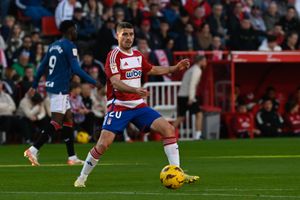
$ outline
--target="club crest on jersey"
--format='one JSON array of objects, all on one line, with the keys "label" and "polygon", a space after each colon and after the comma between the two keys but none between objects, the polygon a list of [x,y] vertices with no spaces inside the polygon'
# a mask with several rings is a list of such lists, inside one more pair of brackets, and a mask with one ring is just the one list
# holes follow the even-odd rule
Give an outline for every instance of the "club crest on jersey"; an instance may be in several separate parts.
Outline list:
[{"label": "club crest on jersey", "polygon": [[127,71],[126,74],[126,78],[137,78],[142,76],[142,71],[140,70],[130,70],[132,71]]}]

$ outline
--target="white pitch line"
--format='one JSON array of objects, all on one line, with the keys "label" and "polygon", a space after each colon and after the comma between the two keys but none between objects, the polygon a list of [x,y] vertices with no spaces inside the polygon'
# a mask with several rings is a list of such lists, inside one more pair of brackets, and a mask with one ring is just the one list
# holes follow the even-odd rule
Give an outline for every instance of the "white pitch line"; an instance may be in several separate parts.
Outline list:
[{"label": "white pitch line", "polygon": [[272,158],[270,159],[277,158],[300,158],[300,155],[237,155],[235,156],[204,156],[194,157],[192,158],[209,159],[255,159]]},{"label": "white pitch line", "polygon": [[10,195],[8,194],[22,195],[26,194],[39,195],[86,195],[84,196],[91,195],[124,195],[133,196],[131,195],[137,196],[135,195],[147,196],[151,195],[152,196],[209,196],[230,197],[255,197],[271,199],[283,198],[288,199],[300,199],[300,196],[274,195],[258,195],[244,194],[246,195],[240,194],[219,193],[169,193],[149,192],[36,192],[17,191],[13,192],[0,192],[0,196],[1,194],[5,194]]},{"label": "white pitch line", "polygon": [[[147,165],[144,163],[101,163],[97,165],[106,166],[130,166]],[[0,163],[0,168],[11,168],[28,167],[33,167],[32,165],[28,164],[10,164],[4,165],[6,164],[1,165]],[[70,167],[70,165],[66,164],[41,164],[41,165],[37,167],[66,167],[66,166]],[[73,165],[76,166],[81,166],[79,165]]]}]

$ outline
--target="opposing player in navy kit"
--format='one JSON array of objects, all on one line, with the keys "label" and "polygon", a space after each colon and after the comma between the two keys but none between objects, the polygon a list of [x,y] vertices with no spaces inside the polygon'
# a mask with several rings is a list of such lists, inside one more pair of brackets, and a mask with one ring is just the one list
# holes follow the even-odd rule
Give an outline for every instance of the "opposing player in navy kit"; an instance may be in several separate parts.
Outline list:
[{"label": "opposing player in navy kit", "polygon": [[73,123],[72,114],[70,109],[69,96],[69,90],[70,80],[73,73],[79,76],[91,84],[96,84],[96,81],[93,79],[80,68],[78,60],[78,54],[77,49],[73,42],[77,37],[77,33],[75,24],[72,20],[67,20],[62,22],[59,28],[63,35],[62,39],[58,40],[50,45],[47,52],[40,65],[34,80],[32,87],[29,91],[29,95],[33,95],[36,91],[37,86],[40,79],[43,74],[47,74],[46,83],[46,89],[49,95],[50,100],[51,120],[48,126],[42,131],[38,140],[29,148],[24,152],[24,156],[27,157],[33,166],[38,166],[39,164],[37,154],[40,149],[56,131],[62,129],[62,136],[67,146],[68,158],[68,165],[83,164],[83,161],[76,156],[74,148],[73,133]]}]

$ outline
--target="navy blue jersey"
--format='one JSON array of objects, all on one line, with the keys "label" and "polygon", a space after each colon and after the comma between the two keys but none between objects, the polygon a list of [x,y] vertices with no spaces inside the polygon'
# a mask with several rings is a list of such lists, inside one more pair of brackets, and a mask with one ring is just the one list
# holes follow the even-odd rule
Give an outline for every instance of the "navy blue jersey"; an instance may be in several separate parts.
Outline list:
[{"label": "navy blue jersey", "polygon": [[34,79],[33,85],[32,87],[36,89],[39,81],[42,75],[45,74],[47,75],[46,82],[46,90],[51,93],[58,94],[60,93],[65,94],[69,94],[70,80],[73,74],[73,73],[79,76],[88,82],[92,84],[96,84],[96,81],[80,68],[78,60],[78,54],[76,46],[68,39],[63,38],[51,44],[48,49],[47,53],[43,59],[40,65],[36,75]]}]

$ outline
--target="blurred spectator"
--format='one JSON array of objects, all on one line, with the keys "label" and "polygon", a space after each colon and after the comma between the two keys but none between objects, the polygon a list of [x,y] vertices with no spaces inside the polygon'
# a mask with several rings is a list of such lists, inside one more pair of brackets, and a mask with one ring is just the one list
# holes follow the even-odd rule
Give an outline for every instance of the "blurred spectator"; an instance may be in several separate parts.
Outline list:
[{"label": "blurred spectator", "polygon": [[276,36],[270,35],[269,36],[268,34],[267,39],[265,39],[259,47],[258,50],[261,51],[282,51],[281,45],[280,47],[277,43],[277,39]]},{"label": "blurred spectator", "polygon": [[23,11],[24,15],[30,17],[30,18],[32,22],[35,27],[40,27],[41,25],[41,21],[42,17],[48,16],[52,16],[53,14],[44,7],[41,0],[29,0],[31,1],[25,0],[15,0],[16,6]]},{"label": "blurred spectator", "polygon": [[[196,7],[191,18],[192,22],[194,27],[196,28],[200,26],[204,23],[206,19],[210,14],[210,11],[209,13],[205,13],[204,7],[203,6],[199,6],[197,7]],[[205,15],[208,14],[207,16]]]},{"label": "blurred spectator", "polygon": [[101,17],[103,14],[103,4],[100,2],[102,1],[94,0],[88,0],[84,5],[84,6],[83,10],[86,16],[87,20],[89,20],[93,25],[96,29],[96,30],[100,29],[103,23],[101,19]]},{"label": "blurred spectator", "polygon": [[45,127],[50,120],[45,108],[44,101],[40,94],[36,93],[34,94],[36,95],[30,96],[27,93],[21,101],[16,114],[18,117],[18,123],[16,123],[16,130],[19,130],[22,134],[24,138],[25,143],[29,144],[31,142],[34,131],[34,126],[36,126],[41,130]]},{"label": "blurred spectator", "polygon": [[272,101],[272,108],[274,111],[278,111],[280,103],[280,102],[276,97],[276,91],[274,87],[270,86],[268,87],[267,87],[264,94],[262,98],[259,102],[261,105],[264,101],[264,99],[268,99]]},{"label": "blurred spectator", "polygon": [[129,14],[128,18],[128,22],[129,22],[135,26],[140,26],[142,18],[143,18],[143,13],[139,7],[138,4],[138,0],[131,0],[130,2],[129,0],[128,16]]},{"label": "blurred spectator", "polygon": [[124,19],[128,19],[129,14],[129,10],[127,9],[129,9],[126,4],[125,1],[126,0],[114,0],[113,9],[115,14],[117,10],[121,11],[123,14]]},{"label": "blurred spectator", "polygon": [[199,83],[204,70],[207,66],[207,61],[205,56],[198,55],[195,58],[193,66],[187,70],[184,74],[180,88],[178,93],[177,102],[178,102],[177,109],[177,118],[174,123],[174,127],[177,128],[181,122],[185,119],[186,111],[190,110],[190,114],[196,114],[195,126],[196,128],[195,132],[193,132],[193,138],[196,140],[201,139],[202,135],[202,124],[203,114],[199,107],[200,105],[200,100],[196,95],[197,87]]},{"label": "blurred spectator", "polygon": [[44,45],[40,42],[39,42],[35,44],[32,49],[34,56],[35,54],[35,59],[33,64],[36,66],[39,66],[40,63],[45,54],[44,47]]},{"label": "blurred spectator", "polygon": [[265,32],[266,30],[265,22],[264,21],[262,17],[260,8],[257,6],[253,6],[251,10],[250,19],[253,29],[256,30]]},{"label": "blurred spectator", "polygon": [[114,12],[114,16],[116,24],[120,23],[121,22],[125,21],[125,13],[123,9],[119,8],[117,9],[115,9]]},{"label": "blurred spectator", "polygon": [[71,110],[74,116],[74,122],[77,128],[81,126],[79,125],[85,121],[85,115],[89,113],[90,111],[85,107],[83,103],[82,98],[80,95],[81,91],[81,88],[80,83],[72,82],[70,88],[70,98]]},{"label": "blurred spectator", "polygon": [[77,27],[78,39],[79,44],[79,49],[85,48],[90,46],[91,45],[90,41],[95,37],[97,30],[90,20],[87,20],[83,15],[83,9],[81,8],[75,8],[74,11],[73,21],[74,21]]},{"label": "blurred spectator", "polygon": [[[209,4],[206,0],[196,0],[198,1],[190,0],[186,0],[184,7],[186,9],[190,16],[193,16],[193,14],[196,18],[204,20],[211,14],[211,8]],[[198,24],[196,25],[202,25],[200,24],[202,23]]]},{"label": "blurred spectator", "polygon": [[92,93],[91,98],[93,103],[92,104],[92,111],[94,114],[95,118],[95,122],[96,130],[100,130],[101,129],[104,118],[106,111],[106,101],[107,103],[106,96],[106,87],[101,87],[103,88],[95,88]]},{"label": "blurred spectator", "polygon": [[283,44],[285,38],[285,34],[282,28],[282,25],[279,23],[275,23],[274,27],[267,33],[270,35],[272,35],[276,37],[276,40],[278,45],[282,45],[282,42]]},{"label": "blurred spectator", "polygon": [[106,23],[100,30],[97,35],[96,41],[97,40],[95,45],[93,45],[93,50],[95,57],[99,59],[101,62],[105,62],[106,58],[106,56],[111,49],[115,46],[117,45],[116,35],[115,26],[116,25],[114,20],[110,18]]},{"label": "blurred spectator", "polygon": [[19,49],[22,45],[22,40],[24,36],[24,32],[21,28],[20,24],[15,24],[13,27],[12,31],[7,41],[7,53],[9,61],[11,62],[13,55],[17,49]]},{"label": "blurred spectator", "polygon": [[4,21],[1,27],[0,28],[1,35],[2,35],[4,40],[7,41],[8,41],[9,36],[12,34],[12,31],[16,21],[14,16],[9,15],[7,16],[6,16]]},{"label": "blurred spectator", "polygon": [[91,88],[90,84],[86,84],[86,83],[81,85],[81,93],[82,101],[84,106],[89,112],[85,114],[85,118],[84,120],[80,125],[83,130],[84,130],[91,136],[93,135],[95,128],[94,129],[95,121],[95,117],[93,112],[92,111],[93,102],[91,96]]},{"label": "blurred spectator", "polygon": [[30,37],[31,35],[32,46],[34,46],[38,43],[41,43],[42,42],[41,35],[39,34],[41,34],[39,30],[37,29],[36,29],[32,31]]},{"label": "blurred spectator", "polygon": [[209,25],[211,33],[214,36],[218,36],[222,39],[224,39],[226,35],[227,32],[226,23],[223,13],[223,8],[222,4],[215,4],[213,7],[213,12],[208,18],[207,22]]},{"label": "blurred spectator", "polygon": [[212,40],[212,43],[210,47],[209,46],[209,50],[215,50],[224,51],[225,49],[225,48],[222,43],[221,38],[218,36],[214,36]]},{"label": "blurred spectator", "polygon": [[297,32],[290,32],[287,36],[287,38],[285,42],[283,43],[282,48],[284,50],[288,50],[292,51],[293,50],[297,50],[298,38],[299,37]]},{"label": "blurred spectator", "polygon": [[167,22],[170,26],[173,26],[176,20],[177,21],[180,17],[180,10],[181,6],[180,1],[176,0],[171,0],[168,6],[163,9],[162,11],[163,15]]},{"label": "blurred spectator", "polygon": [[287,101],[286,107],[285,122],[288,134],[293,135],[299,135],[300,133],[300,118],[299,109],[299,105],[297,102],[293,101],[289,101],[288,103]]},{"label": "blurred spectator", "polygon": [[[152,51],[149,58],[152,64],[158,66],[163,66],[167,67],[173,65],[173,57],[172,50],[174,47],[174,40],[171,38],[170,37],[167,41],[166,48],[162,49],[157,49],[153,51]],[[151,82],[164,81],[170,81],[172,76],[166,75],[162,76],[149,76],[149,80],[147,80]]]},{"label": "blurred spectator", "polygon": [[30,62],[30,56],[28,52],[27,51],[23,51],[19,56],[19,58],[12,66],[12,68],[16,71],[17,75],[21,77],[22,78],[24,77],[25,73],[25,69],[28,68],[32,68],[34,71],[35,72],[36,70],[33,64],[31,63]]},{"label": "blurred spectator", "polygon": [[271,137],[278,136],[282,133],[283,121],[282,117],[274,111],[273,106],[272,100],[268,98],[264,98],[266,99],[263,99],[263,108],[258,112],[256,116],[257,126],[258,128],[261,132],[261,136]]},{"label": "blurred spectator", "polygon": [[290,6],[287,11],[286,15],[282,17],[281,17],[279,22],[282,26],[284,31],[287,33],[293,31],[299,31],[299,20],[297,19],[296,12],[294,7]]},{"label": "blurred spectator", "polygon": [[183,8],[181,11],[180,9],[180,18],[175,21],[173,27],[172,25],[171,31],[179,35],[180,33],[184,33],[186,25],[189,23],[190,19],[189,14],[188,16],[187,10],[186,12]]},{"label": "blurred spectator", "polygon": [[[4,50],[8,47],[7,46],[1,34],[0,35],[0,50]],[[0,64],[1,65],[3,63],[0,63]],[[1,58],[0,60],[1,61]]]},{"label": "blurred spectator", "polygon": [[200,49],[204,50],[208,50],[211,46],[212,44],[212,40],[213,38],[211,33],[210,32],[210,28],[209,24],[205,23],[203,23],[200,28],[199,32],[197,34],[197,39]]},{"label": "blurred spectator", "polygon": [[[300,87],[298,87],[295,93],[295,94],[292,95],[290,99],[291,101],[295,101],[300,107]],[[300,108],[299,110],[299,115],[300,113]]]},{"label": "blurred spectator", "polygon": [[267,32],[268,31],[272,30],[275,25],[275,23],[279,21],[280,17],[279,13],[278,12],[278,8],[276,2],[272,1],[269,5],[268,10],[264,13],[263,17],[265,24]]},{"label": "blurred spectator", "polygon": [[245,14],[243,12],[242,8],[242,4],[240,3],[236,3],[233,8],[233,11],[229,13],[228,18],[228,25],[227,23],[228,28],[228,32],[231,38],[231,40],[233,40],[232,37],[236,37],[234,36],[238,35],[238,32],[240,29],[242,22],[245,18]]},{"label": "blurred spectator", "polygon": [[235,34],[231,36],[231,39],[232,49],[237,50],[257,50],[259,45],[259,41],[258,37],[263,34],[259,31],[254,30],[251,26],[251,23],[249,19],[243,19],[241,22],[241,27]]},{"label": "blurred spectator", "polygon": [[104,86],[106,83],[106,76],[104,71],[104,67],[103,63],[95,59],[92,53],[93,52],[85,52],[83,56],[81,66],[81,68],[91,75],[95,80],[99,80],[102,85]]},{"label": "blurred spectator", "polygon": [[138,50],[142,53],[146,60],[150,59],[149,58],[149,56],[152,51],[149,47],[148,43],[146,39],[147,38],[137,38],[137,44],[136,49]]},{"label": "blurred spectator", "polygon": [[185,32],[180,34],[175,43],[175,49],[179,51],[196,51],[200,49],[198,43],[196,36],[194,34],[194,29],[192,25],[193,24],[187,24],[185,28]]},{"label": "blurred spectator", "polygon": [[247,112],[247,108],[245,104],[241,102],[238,106],[237,108],[237,112],[234,115],[232,121],[232,126],[234,133],[237,138],[249,138],[251,129],[251,118],[249,114]]},{"label": "blurred spectator", "polygon": [[5,69],[4,80],[2,82],[4,85],[5,90],[13,99],[17,105],[20,99],[19,91],[17,85],[19,78],[19,76],[17,75],[15,70],[11,68],[7,68]]},{"label": "blurred spectator", "polygon": [[158,49],[162,49],[166,48],[166,44],[168,40],[171,36],[171,33],[169,31],[170,27],[168,23],[164,20],[162,19],[160,22],[160,28],[158,33],[157,31],[157,36],[158,44],[159,44],[161,45],[157,46]]},{"label": "blurred spectator", "polygon": [[240,86],[239,84],[236,84],[234,89],[234,93],[235,107],[237,108],[240,104],[244,103],[243,98],[241,95]]},{"label": "blurred spectator", "polygon": [[111,7],[104,7],[103,11],[103,15],[101,17],[103,22],[106,22],[110,20],[111,18],[112,20],[114,15],[113,8]]},{"label": "blurred spectator", "polygon": [[72,20],[75,7],[82,7],[80,3],[75,0],[63,0],[61,1],[60,1],[55,10],[55,21],[58,28],[60,24],[60,23],[65,20]]},{"label": "blurred spectator", "polygon": [[6,142],[6,137],[8,132],[9,133],[10,132],[13,120],[13,114],[16,109],[16,106],[13,100],[10,95],[6,93],[3,89],[3,83],[4,82],[0,81],[0,144],[2,144]]},{"label": "blurred spectator", "polygon": [[28,67],[26,68],[25,69],[25,74],[22,80],[19,85],[20,85],[21,95],[23,98],[27,92],[32,85],[34,77],[34,73],[33,68]]},{"label": "blurred spectator", "polygon": [[29,35],[25,35],[23,39],[22,46],[17,49],[13,54],[13,62],[16,62],[20,55],[24,52],[26,52],[29,56],[29,61],[32,63],[34,63],[35,57],[34,52],[32,50],[32,40],[30,36]]},{"label": "blurred spectator", "polygon": [[146,38],[148,44],[151,49],[155,49],[159,48],[160,45],[156,35],[150,31],[151,27],[150,25],[150,21],[148,20],[143,20],[141,24],[141,26],[139,30],[137,31],[136,38]]},{"label": "blurred spectator", "polygon": [[151,30],[152,31],[154,32],[159,31],[160,26],[160,22],[159,18],[163,17],[162,16],[162,14],[159,9],[159,5],[156,3],[151,3],[149,6],[149,12],[144,12],[144,19],[148,19],[150,20],[150,24]]}]

